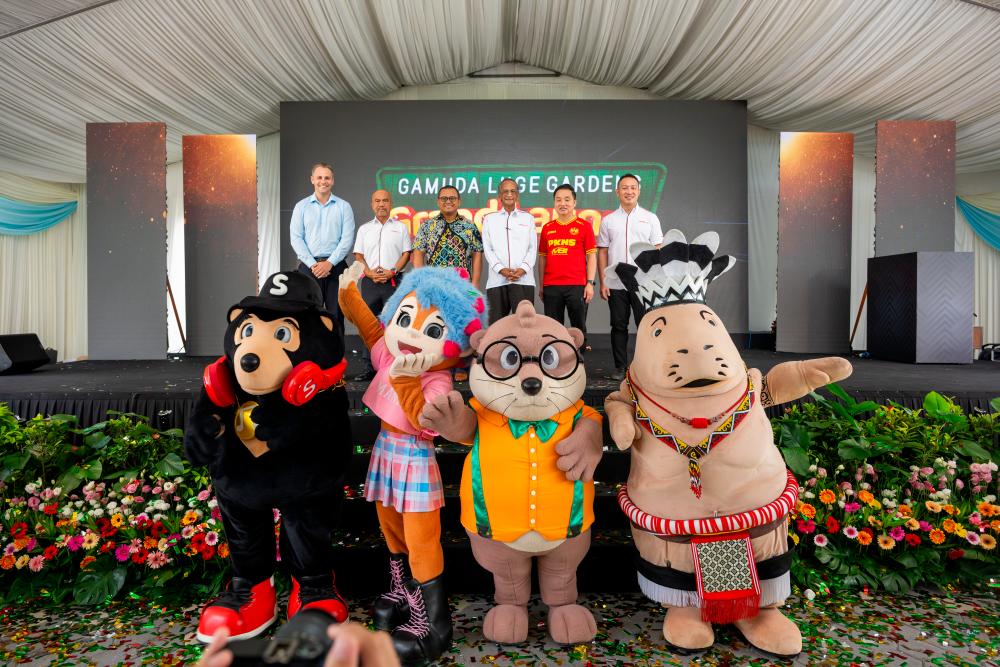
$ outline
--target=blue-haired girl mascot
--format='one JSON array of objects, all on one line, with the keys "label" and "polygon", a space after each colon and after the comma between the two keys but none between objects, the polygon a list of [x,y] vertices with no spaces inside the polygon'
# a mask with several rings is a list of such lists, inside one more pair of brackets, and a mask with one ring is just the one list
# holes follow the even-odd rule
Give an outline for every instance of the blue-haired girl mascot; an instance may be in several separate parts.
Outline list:
[{"label": "blue-haired girl mascot", "polygon": [[376,600],[374,614],[376,628],[390,631],[401,661],[406,665],[437,659],[450,644],[452,633],[450,612],[442,581],[443,553],[440,541],[440,509],[444,503],[442,484],[432,441],[436,433],[423,429],[418,421],[425,403],[452,390],[450,369],[471,353],[469,336],[484,326],[484,297],[469,281],[465,269],[421,268],[408,273],[378,318],[365,304],[355,283],[363,274],[357,262],[341,276],[339,301],[343,313],[357,328],[370,352],[376,375],[364,395],[363,403],[381,419],[381,429],[374,446],[365,487],[366,500],[376,502],[377,515],[390,553],[391,590]]}]

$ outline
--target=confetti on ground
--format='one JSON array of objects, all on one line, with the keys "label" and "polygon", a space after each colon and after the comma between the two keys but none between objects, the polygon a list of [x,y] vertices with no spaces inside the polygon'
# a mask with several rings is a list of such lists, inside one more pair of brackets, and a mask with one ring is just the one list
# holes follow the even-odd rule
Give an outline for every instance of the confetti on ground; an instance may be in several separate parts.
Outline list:
[{"label": "confetti on ground", "polygon": [[[785,610],[797,620],[804,635],[804,652],[793,664],[831,666],[1000,665],[1000,600],[987,592],[973,594],[916,592],[904,595],[844,595],[839,597],[791,598]],[[50,602],[0,608],[0,662],[11,665],[179,665],[196,663],[201,648],[194,639],[200,604],[166,604],[132,598],[93,608],[54,605]],[[530,608],[532,627],[527,643],[517,646],[501,646],[483,639],[481,622],[490,605],[485,595],[454,595],[455,641],[439,665],[607,665],[617,667],[683,665],[719,666],[776,664],[750,648],[736,633],[725,627],[717,629],[715,647],[699,655],[682,656],[668,649],[661,634],[663,611],[638,594],[584,595],[581,601],[594,611],[600,634],[592,643],[569,647],[559,646],[547,638],[545,608],[535,597]],[[354,619],[366,622],[369,600],[356,600]]]}]

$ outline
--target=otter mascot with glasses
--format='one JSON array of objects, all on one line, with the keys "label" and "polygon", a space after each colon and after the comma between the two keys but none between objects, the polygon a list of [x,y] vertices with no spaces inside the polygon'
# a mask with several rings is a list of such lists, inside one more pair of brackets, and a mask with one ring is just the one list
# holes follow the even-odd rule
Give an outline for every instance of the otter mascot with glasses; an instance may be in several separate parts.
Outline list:
[{"label": "otter mascot with glasses", "polygon": [[204,386],[187,425],[184,444],[187,457],[193,464],[209,466],[230,550],[233,578],[225,593],[203,609],[196,638],[207,643],[218,628],[227,628],[231,639],[246,639],[262,633],[278,616],[273,576],[276,564],[274,507],[281,512],[280,556],[293,578],[288,604],[289,619],[302,609],[319,608],[343,623],[349,611],[334,585],[332,533],[342,497],[341,484],[353,451],[347,397],[342,378],[344,370],[343,341],[332,314],[322,309],[322,295],[314,279],[297,272],[281,272],[268,277],[258,296],[249,296],[230,308],[224,342],[225,355],[204,370]]},{"label": "otter mascot with glasses", "polygon": [[468,533],[475,559],[494,576],[496,605],[487,613],[482,631],[488,639],[502,643],[519,643],[527,640],[529,624],[527,605],[531,592],[532,559],[537,559],[539,584],[543,602],[549,607],[548,626],[552,639],[565,645],[591,641],[597,632],[592,612],[577,603],[576,569],[589,549],[595,488],[592,477],[602,455],[601,416],[581,401],[587,378],[579,353],[584,333],[536,313],[532,302],[522,300],[515,312],[469,338],[477,359],[470,369],[471,407],[465,406],[458,391],[436,398],[424,407],[421,423],[453,441],[473,445],[464,467],[461,485],[461,521]]},{"label": "otter mascot with glasses", "polygon": [[680,230],[669,230],[660,249],[641,243],[630,247],[635,263],[610,267],[638,299],[646,313],[638,326],[635,356],[619,391],[607,396],[605,407],[612,437],[620,450],[631,449],[630,475],[619,494],[620,505],[631,521],[634,541],[638,549],[638,581],[643,594],[668,608],[662,631],[668,643],[683,651],[705,650],[715,642],[712,624],[732,623],[751,645],[775,657],[790,658],[801,652],[802,640],[797,625],[778,610],[790,593],[790,560],[786,518],[798,498],[798,486],[777,449],[765,408],[802,397],[810,391],[851,375],[848,361],[834,357],[778,364],[765,375],[756,369],[747,369],[721,319],[705,302],[707,286],[736,263],[732,256],[714,257],[720,240],[716,232],[706,232],[688,244]]},{"label": "otter mascot with glasses", "polygon": [[483,328],[486,308],[482,294],[470,284],[467,270],[425,267],[409,272],[377,318],[364,302],[356,284],[363,274],[362,263],[355,262],[340,278],[339,304],[346,318],[356,325],[370,353],[376,373],[362,400],[381,420],[381,429],[373,448],[365,488],[365,499],[375,502],[380,525],[390,553],[390,590],[376,600],[373,612],[376,629],[390,631],[399,658],[406,665],[435,660],[450,646],[453,630],[443,583],[443,551],[440,541],[440,510],[445,500],[433,442],[436,432],[421,425],[418,420],[425,403],[452,390],[450,369],[471,353],[469,336]]}]

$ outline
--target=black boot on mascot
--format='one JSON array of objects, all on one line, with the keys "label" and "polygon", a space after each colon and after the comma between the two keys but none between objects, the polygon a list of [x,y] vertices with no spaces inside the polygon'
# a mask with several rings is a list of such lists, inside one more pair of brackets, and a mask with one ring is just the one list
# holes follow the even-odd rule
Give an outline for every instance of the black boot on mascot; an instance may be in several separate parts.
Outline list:
[{"label": "black boot on mascot", "polygon": [[192,464],[209,466],[230,550],[233,579],[224,593],[203,609],[196,637],[207,643],[218,628],[226,627],[232,639],[246,639],[260,634],[278,617],[273,575],[277,561],[273,509],[280,511],[280,557],[292,574],[292,591],[288,605],[289,618],[304,608],[321,608],[340,622],[348,618],[348,607],[335,588],[332,557],[332,531],[342,494],[342,481],[350,459],[352,443],[346,391],[341,380],[345,367],[343,340],[332,315],[323,310],[320,289],[312,279],[295,271],[271,275],[257,296],[248,297],[230,308],[224,342],[225,355],[205,369],[204,386],[189,420],[185,436],[185,451]]}]

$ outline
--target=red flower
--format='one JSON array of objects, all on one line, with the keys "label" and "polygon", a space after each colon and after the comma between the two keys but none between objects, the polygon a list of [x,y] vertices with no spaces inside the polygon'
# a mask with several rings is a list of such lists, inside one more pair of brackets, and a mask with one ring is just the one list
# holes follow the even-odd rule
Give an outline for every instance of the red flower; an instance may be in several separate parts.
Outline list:
[{"label": "red flower", "polygon": [[215,547],[210,545],[206,545],[201,551],[201,555],[203,560],[207,561],[213,558],[215,554]]},{"label": "red flower", "polygon": [[191,545],[195,550],[200,551],[206,546],[205,541],[205,535],[202,533],[197,533],[192,537],[191,541]]},{"label": "red flower", "polygon": [[43,558],[48,561],[54,559],[58,554],[58,549],[55,545],[51,545],[46,547],[43,553]]},{"label": "red flower", "polygon": [[118,529],[112,525],[108,519],[102,518],[98,518],[96,523],[101,536],[101,537],[106,538],[112,537],[117,533]]},{"label": "red flower", "polygon": [[116,546],[113,541],[106,541],[100,548],[100,553],[107,553],[115,550]]},{"label": "red flower", "polygon": [[957,560],[965,556],[964,550],[955,548],[948,551],[947,554],[947,558],[950,560]]},{"label": "red flower", "polygon": [[870,538],[871,537],[874,537],[874,532],[871,528],[865,527],[860,530],[860,532],[864,532],[868,534]]},{"label": "red flower", "polygon": [[826,521],[826,528],[828,533],[833,534],[838,533],[842,527],[839,522],[835,517],[829,516]]},{"label": "red flower", "polygon": [[140,548],[137,552],[133,553],[131,557],[132,562],[138,564],[142,564],[146,562],[148,555],[148,551],[144,548]]},{"label": "red flower", "polygon": [[799,532],[808,534],[814,532],[816,528],[814,520],[803,521],[802,519],[798,519],[796,524]]},{"label": "red flower", "polygon": [[26,522],[20,522],[15,524],[10,528],[10,532],[11,536],[15,539],[23,539],[27,537],[27,532],[28,526]]},{"label": "red flower", "polygon": [[43,511],[46,515],[55,515],[59,511],[58,503],[51,503],[44,506]]},{"label": "red flower", "polygon": [[157,520],[149,527],[150,535],[158,539],[164,535],[168,532],[166,528],[161,521]]},{"label": "red flower", "polygon": [[922,541],[919,535],[913,534],[907,534],[904,539],[909,546],[918,546]]}]

